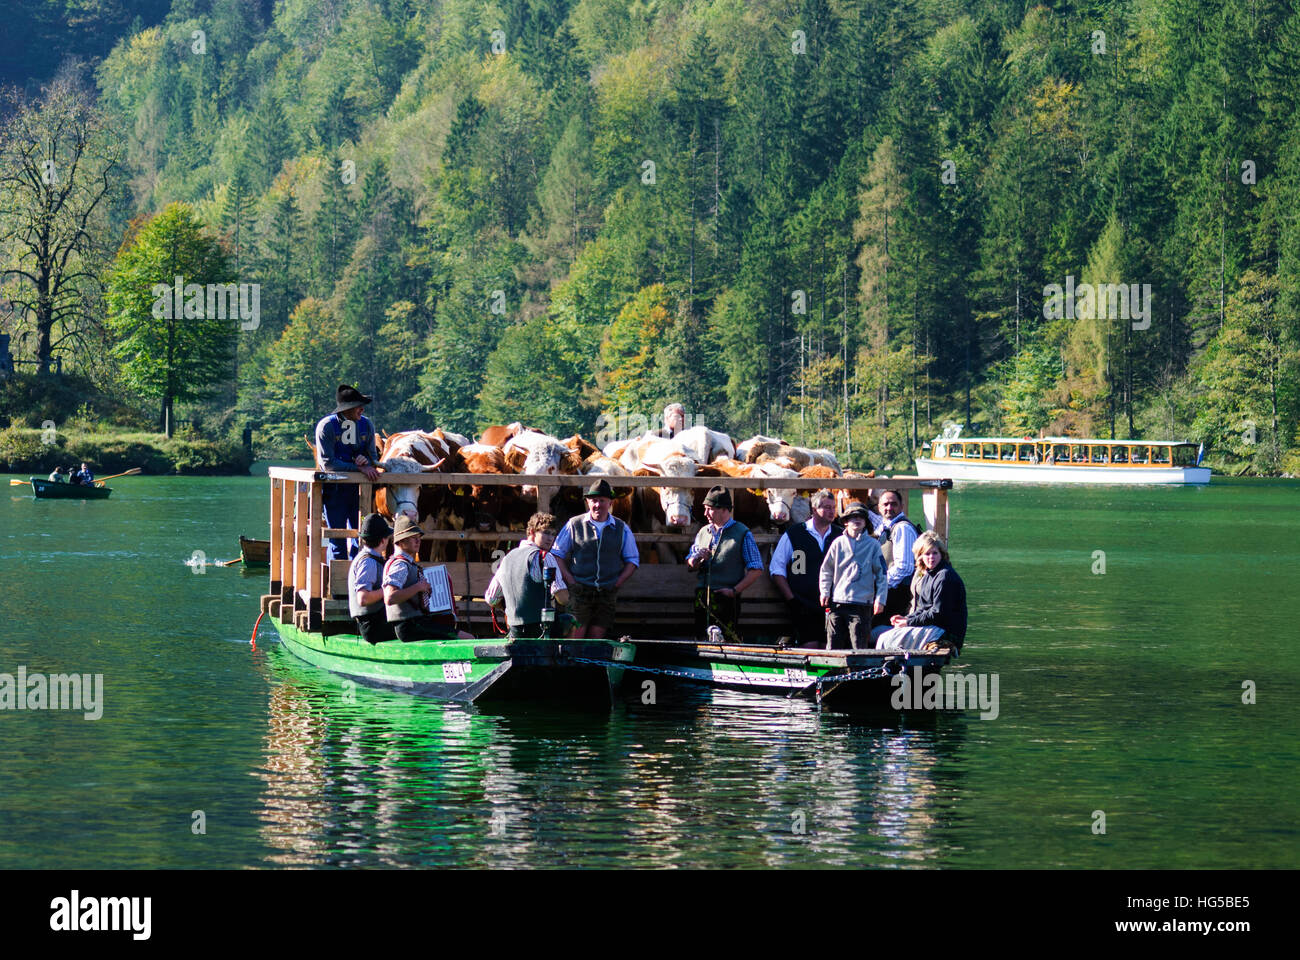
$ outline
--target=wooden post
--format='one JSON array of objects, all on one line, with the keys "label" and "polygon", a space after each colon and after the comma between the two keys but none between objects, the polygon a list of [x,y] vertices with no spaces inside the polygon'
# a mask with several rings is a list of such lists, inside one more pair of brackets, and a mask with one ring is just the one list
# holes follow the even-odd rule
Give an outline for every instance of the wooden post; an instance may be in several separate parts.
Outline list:
[{"label": "wooden post", "polygon": [[367,515],[374,512],[373,501],[373,484],[367,482],[359,484],[359,497],[358,526],[361,519]]},{"label": "wooden post", "polygon": [[549,513],[553,490],[551,486],[543,486],[539,481],[538,490],[538,499],[537,512],[544,513]]},{"label": "wooden post", "polygon": [[293,523],[294,511],[293,487],[290,482],[281,480],[280,493],[281,507],[280,511],[281,529],[281,553],[278,570],[280,588],[279,592],[281,601],[291,603],[291,589],[293,573],[294,539],[293,533],[294,529]]},{"label": "wooden post", "polygon": [[923,504],[927,529],[932,531],[947,542],[948,536],[948,499],[946,490],[930,488],[923,491]]},{"label": "wooden post", "polygon": [[271,482],[270,513],[270,534],[271,542],[270,549],[269,594],[279,594],[281,567],[281,557],[283,546],[283,533],[281,529],[282,508],[281,489],[284,481],[273,478]]},{"label": "wooden post", "polygon": [[309,511],[309,485],[301,481],[295,481],[295,495],[296,503],[293,589],[292,606],[297,608],[297,591],[307,586],[307,566],[309,555],[308,533]]},{"label": "wooden post", "polygon": [[309,599],[308,608],[313,620],[322,612],[320,601],[322,594],[322,565],[327,562],[323,552],[322,532],[323,486],[318,480],[310,483],[308,525],[308,571],[307,594]]}]

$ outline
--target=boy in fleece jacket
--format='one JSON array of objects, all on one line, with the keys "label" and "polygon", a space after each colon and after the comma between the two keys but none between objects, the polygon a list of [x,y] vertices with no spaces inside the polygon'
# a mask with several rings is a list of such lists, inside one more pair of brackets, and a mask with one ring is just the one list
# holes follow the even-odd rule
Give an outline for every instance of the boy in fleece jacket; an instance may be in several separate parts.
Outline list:
[{"label": "boy in fleece jacket", "polygon": [[832,543],[820,568],[819,587],[821,605],[827,609],[828,649],[843,648],[864,649],[872,647],[870,627],[873,615],[883,611],[888,593],[887,569],[879,544],[866,534],[868,510],[861,502],[853,502],[842,516],[846,534]]}]

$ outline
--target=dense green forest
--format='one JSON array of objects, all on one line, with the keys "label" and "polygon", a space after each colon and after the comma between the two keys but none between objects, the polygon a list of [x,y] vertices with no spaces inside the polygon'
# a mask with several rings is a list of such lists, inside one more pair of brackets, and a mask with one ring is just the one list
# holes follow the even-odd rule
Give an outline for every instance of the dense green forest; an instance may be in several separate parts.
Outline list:
[{"label": "dense green forest", "polygon": [[[592,436],[621,415],[653,416],[670,399],[711,427],[833,447],[856,466],[907,469],[916,448],[953,420],[973,432],[1199,439],[1219,470],[1300,473],[1300,16],[1289,3],[1182,0],[1032,4],[1010,0],[608,0],[479,2],[394,0],[174,0],[165,14],[120,0],[25,4],[38,36],[61,7],[100,27],[59,33],[59,65],[33,55],[5,104],[0,140],[0,262],[15,357],[41,371],[53,360],[157,425],[166,405],[210,431],[235,435],[251,424],[260,452],[302,455],[302,438],[344,380],[376,395],[372,415],[383,429],[441,426],[467,433],[510,420]],[[146,288],[184,282],[257,285],[261,313],[203,327],[161,321]],[[63,220],[77,236],[51,276],[35,268],[41,209],[71,190]],[[54,184],[36,177],[53,156]]]}]

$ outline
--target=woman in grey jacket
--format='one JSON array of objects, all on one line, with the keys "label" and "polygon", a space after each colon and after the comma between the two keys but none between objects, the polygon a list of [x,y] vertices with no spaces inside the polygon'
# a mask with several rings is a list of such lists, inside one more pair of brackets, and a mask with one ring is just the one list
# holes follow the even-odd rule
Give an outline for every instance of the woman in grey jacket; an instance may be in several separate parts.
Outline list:
[{"label": "woman in grey jacket", "polygon": [[865,649],[871,647],[870,627],[873,614],[883,612],[888,590],[887,568],[879,544],[866,533],[868,514],[866,506],[859,502],[852,502],[842,516],[846,535],[832,542],[820,568],[819,581],[820,603],[827,611],[828,649],[841,648]]}]

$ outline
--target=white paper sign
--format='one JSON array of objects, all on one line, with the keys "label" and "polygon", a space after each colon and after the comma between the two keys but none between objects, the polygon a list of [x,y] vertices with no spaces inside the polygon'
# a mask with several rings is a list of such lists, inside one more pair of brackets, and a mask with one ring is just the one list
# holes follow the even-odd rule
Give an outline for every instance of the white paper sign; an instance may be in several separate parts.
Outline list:
[{"label": "white paper sign", "polygon": [[431,591],[427,596],[427,610],[431,613],[450,612],[452,608],[452,603],[450,582],[445,566],[440,565],[422,568],[422,576],[431,586]]}]

